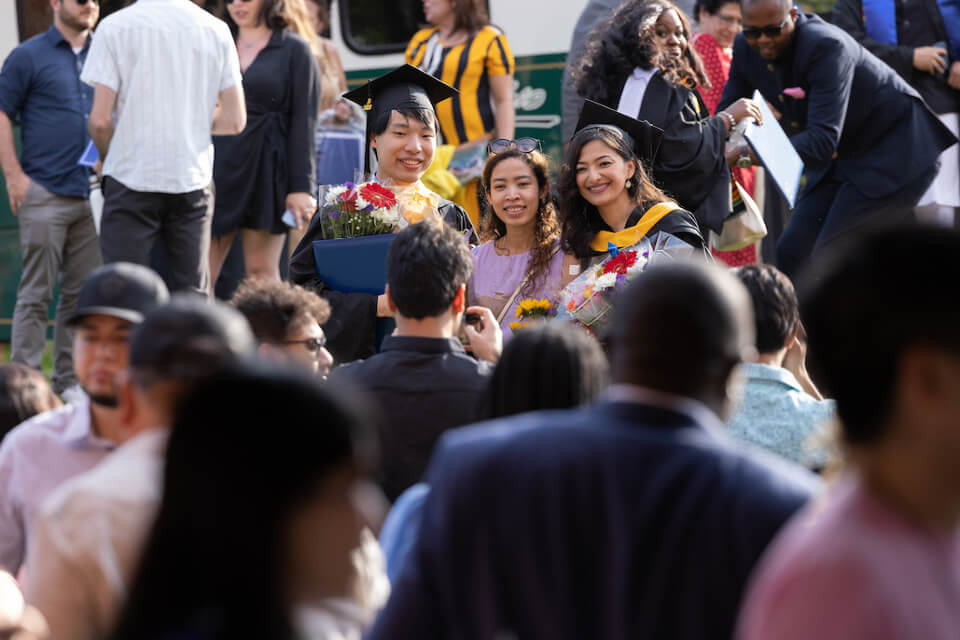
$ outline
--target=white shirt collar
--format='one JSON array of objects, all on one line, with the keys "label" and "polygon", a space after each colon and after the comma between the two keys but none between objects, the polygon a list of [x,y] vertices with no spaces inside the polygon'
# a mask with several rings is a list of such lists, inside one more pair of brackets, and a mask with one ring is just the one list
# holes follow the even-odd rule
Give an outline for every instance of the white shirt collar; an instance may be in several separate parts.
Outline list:
[{"label": "white shirt collar", "polygon": [[699,401],[689,397],[665,392],[634,384],[612,384],[604,393],[603,397],[608,401],[641,404],[669,410],[682,414],[711,431],[725,432],[723,423],[715,412]]}]

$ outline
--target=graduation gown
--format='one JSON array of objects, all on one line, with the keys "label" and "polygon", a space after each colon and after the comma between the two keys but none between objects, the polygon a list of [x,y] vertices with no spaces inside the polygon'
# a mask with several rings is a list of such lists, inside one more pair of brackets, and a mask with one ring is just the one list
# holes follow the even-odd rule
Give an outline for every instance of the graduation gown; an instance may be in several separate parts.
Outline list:
[{"label": "graduation gown", "polygon": [[[720,234],[725,219],[731,214],[730,174],[725,155],[727,132],[722,119],[709,116],[709,111],[696,89],[675,86],[666,80],[659,70],[652,75],[646,88],[637,119],[645,120],[665,131],[652,167],[647,166],[653,181],[685,209],[693,213],[700,227],[701,235],[706,235],[708,228]],[[626,77],[615,95],[619,96],[626,81]],[[615,110],[618,104],[606,104]]]},{"label": "graduation gown", "polygon": [[[692,213],[682,208],[669,213],[652,227],[645,237],[652,239],[660,232],[668,233],[708,255],[710,253],[699,227],[698,222]],[[635,208],[628,218],[625,227],[630,227],[637,224],[648,209],[656,203],[646,203],[642,206]],[[597,230],[614,231],[606,223],[601,220]],[[602,252],[593,252],[593,257],[606,255],[607,251]]]},{"label": "graduation gown", "polygon": [[[324,216],[322,211],[313,217],[306,233],[298,245],[290,260],[289,276],[291,281],[316,293],[327,300],[331,307],[331,315],[324,327],[327,343],[326,347],[337,363],[349,362],[361,358],[366,358],[376,353],[374,344],[377,313],[377,295],[361,293],[345,293],[333,290],[317,275],[312,244],[315,240],[324,240],[321,222]],[[440,198],[438,210],[445,223],[460,232],[470,231],[468,239],[472,245],[477,242],[477,236],[466,212],[460,206]]]}]

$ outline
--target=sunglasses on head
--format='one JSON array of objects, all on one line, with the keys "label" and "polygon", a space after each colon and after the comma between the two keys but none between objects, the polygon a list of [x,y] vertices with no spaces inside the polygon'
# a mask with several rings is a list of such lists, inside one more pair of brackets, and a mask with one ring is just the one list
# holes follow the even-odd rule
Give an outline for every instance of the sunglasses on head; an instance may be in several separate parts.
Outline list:
[{"label": "sunglasses on head", "polygon": [[494,155],[502,153],[510,149],[514,148],[523,153],[529,153],[535,150],[542,151],[540,141],[533,138],[525,137],[514,140],[504,139],[496,139],[488,143],[487,148],[488,153]]},{"label": "sunglasses on head", "polygon": [[742,33],[745,38],[751,40],[755,40],[760,39],[761,35],[765,35],[769,38],[775,38],[781,35],[782,30],[789,18],[789,14],[777,25],[769,25],[762,27],[745,27],[742,29]]}]

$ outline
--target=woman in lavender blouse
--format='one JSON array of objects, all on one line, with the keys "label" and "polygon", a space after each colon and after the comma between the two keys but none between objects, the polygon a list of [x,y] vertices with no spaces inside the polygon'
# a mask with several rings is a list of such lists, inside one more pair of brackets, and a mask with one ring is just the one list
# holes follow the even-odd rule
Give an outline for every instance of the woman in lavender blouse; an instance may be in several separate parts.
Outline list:
[{"label": "woman in lavender blouse", "polygon": [[474,271],[468,285],[469,304],[488,307],[499,320],[506,340],[513,335],[509,324],[516,320],[515,312],[518,301],[530,298],[555,300],[560,289],[565,256],[559,249],[559,225],[556,210],[550,199],[546,157],[539,150],[537,141],[525,138],[516,141],[496,140],[489,144],[490,155],[482,175],[482,183],[489,203],[481,219],[482,244],[473,249]]}]

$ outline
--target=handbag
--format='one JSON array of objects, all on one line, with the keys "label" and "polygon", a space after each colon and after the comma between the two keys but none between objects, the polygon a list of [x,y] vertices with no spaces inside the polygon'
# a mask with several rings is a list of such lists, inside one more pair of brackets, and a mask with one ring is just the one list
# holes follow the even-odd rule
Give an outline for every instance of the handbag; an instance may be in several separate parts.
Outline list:
[{"label": "handbag", "polygon": [[735,251],[751,245],[763,239],[767,234],[767,229],[761,212],[757,204],[735,179],[731,178],[732,193],[734,206],[732,215],[725,220],[720,234],[710,233],[711,248],[718,251]]}]

